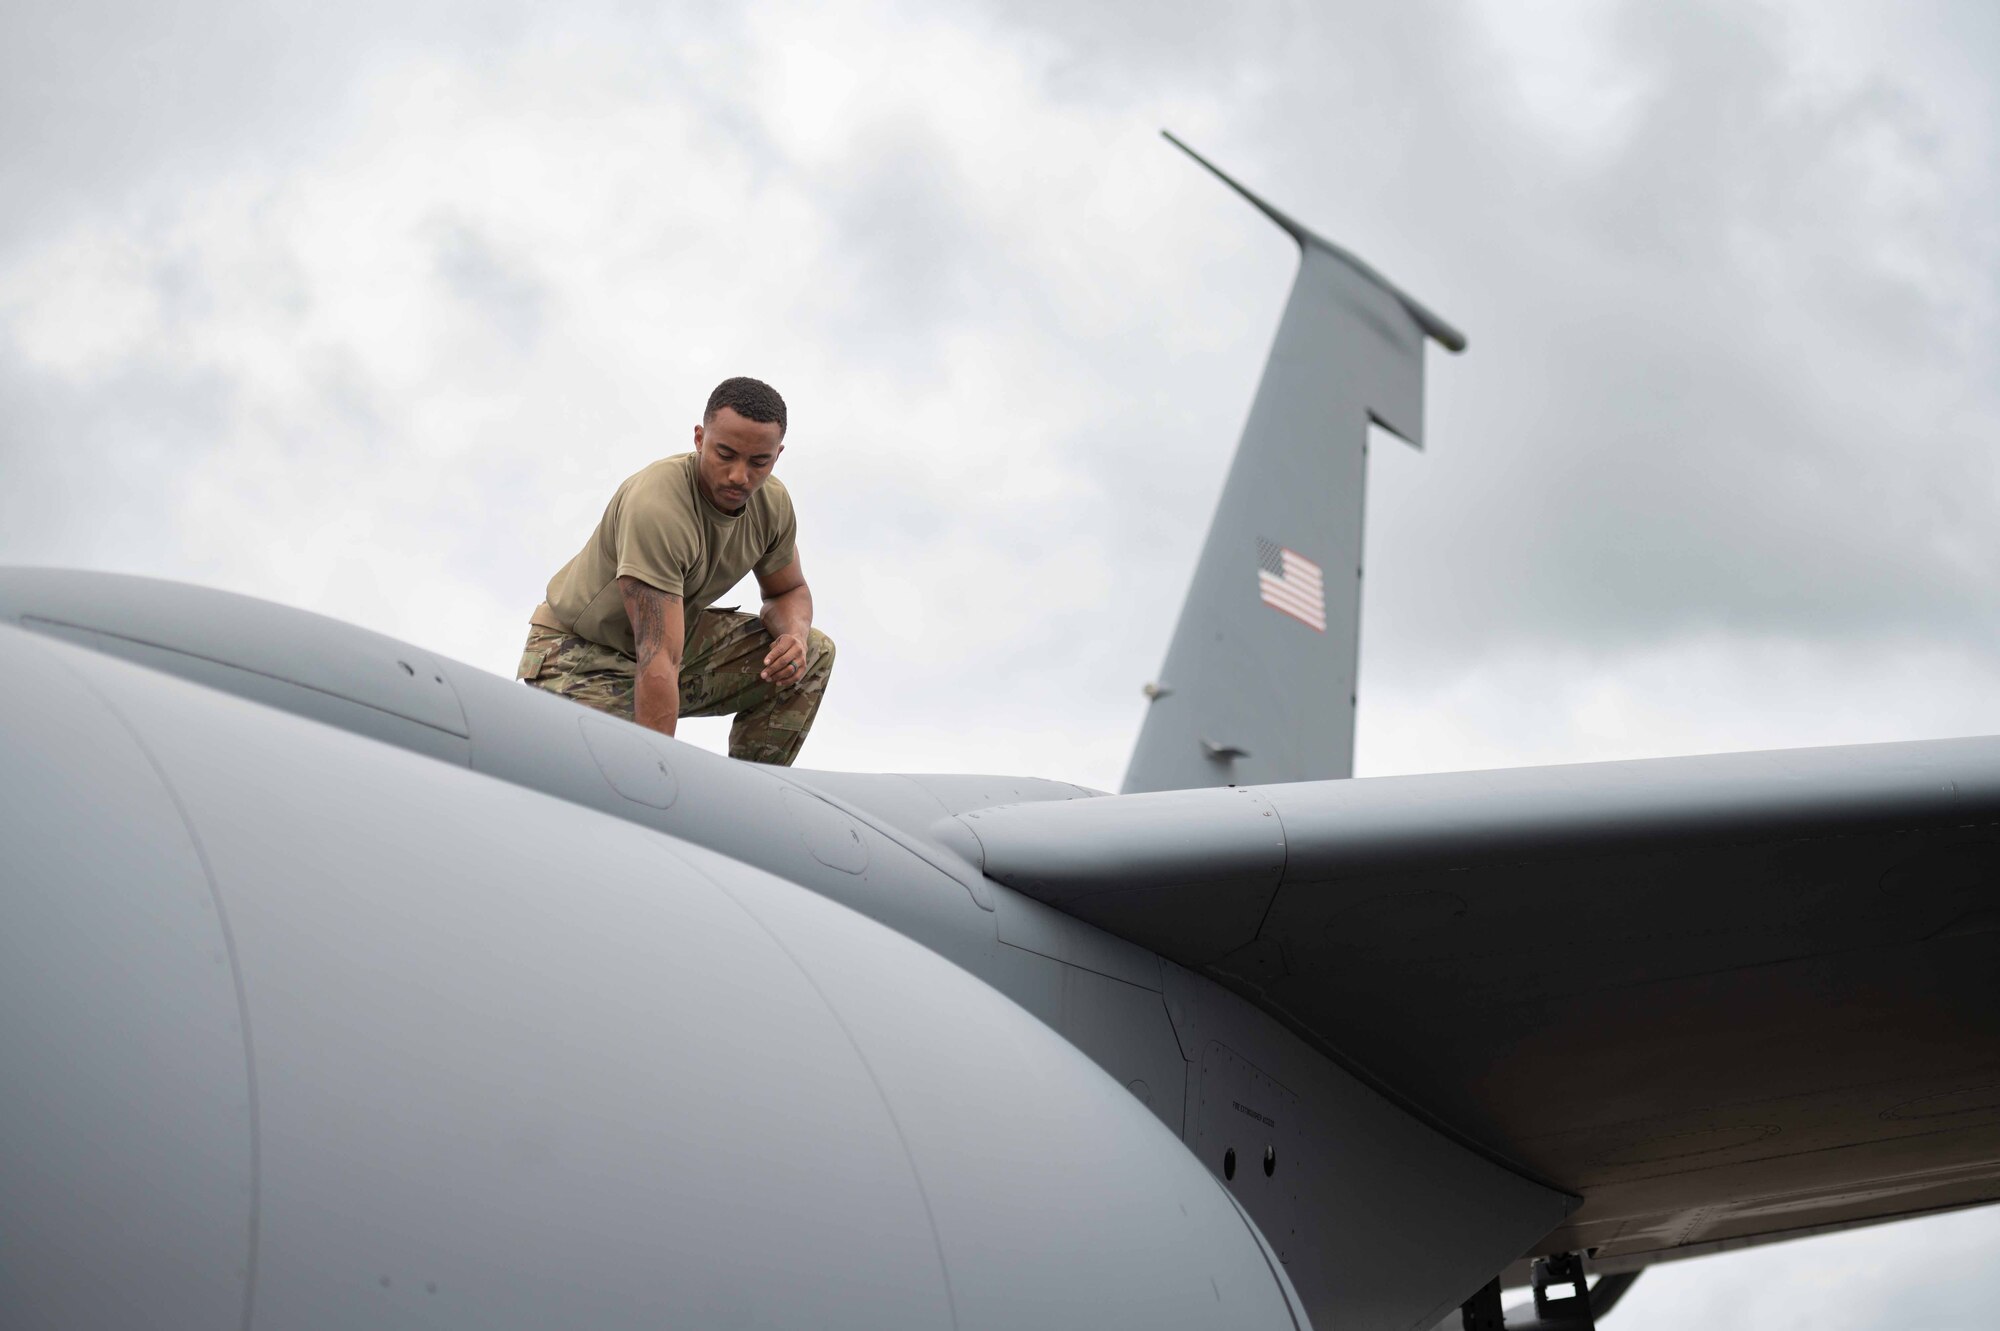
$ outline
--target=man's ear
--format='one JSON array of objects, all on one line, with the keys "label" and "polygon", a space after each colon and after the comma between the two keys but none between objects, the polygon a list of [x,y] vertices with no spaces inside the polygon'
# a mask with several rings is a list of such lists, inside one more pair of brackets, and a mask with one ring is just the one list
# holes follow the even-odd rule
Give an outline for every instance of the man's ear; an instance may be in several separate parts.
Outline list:
[{"label": "man's ear", "polygon": [[698,422],[693,429],[693,442],[695,451],[699,454],[704,440],[704,435],[703,426]]}]

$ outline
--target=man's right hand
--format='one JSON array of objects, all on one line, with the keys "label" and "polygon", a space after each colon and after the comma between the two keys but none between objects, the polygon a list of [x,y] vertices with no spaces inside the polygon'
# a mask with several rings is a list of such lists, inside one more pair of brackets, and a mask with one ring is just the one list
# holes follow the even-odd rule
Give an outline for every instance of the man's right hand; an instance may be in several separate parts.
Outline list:
[{"label": "man's right hand", "polygon": [[634,636],[638,665],[635,681],[634,718],[640,724],[673,736],[678,721],[678,676],[684,648],[684,620],[682,599],[629,576],[620,576],[618,583]]}]

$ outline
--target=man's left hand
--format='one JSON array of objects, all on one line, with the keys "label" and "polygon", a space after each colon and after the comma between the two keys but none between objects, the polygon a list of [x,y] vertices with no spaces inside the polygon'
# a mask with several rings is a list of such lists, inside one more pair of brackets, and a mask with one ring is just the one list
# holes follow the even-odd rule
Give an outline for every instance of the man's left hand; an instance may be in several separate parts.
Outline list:
[{"label": "man's left hand", "polygon": [[784,633],[776,637],[764,660],[764,667],[760,674],[760,679],[783,686],[796,684],[803,676],[806,668],[806,645],[803,636],[795,633]]}]

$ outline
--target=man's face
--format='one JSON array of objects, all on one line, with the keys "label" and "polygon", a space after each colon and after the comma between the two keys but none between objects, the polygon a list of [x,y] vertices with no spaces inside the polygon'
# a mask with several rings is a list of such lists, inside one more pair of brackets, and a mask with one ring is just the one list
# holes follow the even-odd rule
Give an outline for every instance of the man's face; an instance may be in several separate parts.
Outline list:
[{"label": "man's face", "polygon": [[753,492],[763,485],[782,450],[780,426],[775,422],[755,422],[726,406],[719,408],[713,418],[694,429],[698,482],[706,499],[728,513],[741,509]]}]

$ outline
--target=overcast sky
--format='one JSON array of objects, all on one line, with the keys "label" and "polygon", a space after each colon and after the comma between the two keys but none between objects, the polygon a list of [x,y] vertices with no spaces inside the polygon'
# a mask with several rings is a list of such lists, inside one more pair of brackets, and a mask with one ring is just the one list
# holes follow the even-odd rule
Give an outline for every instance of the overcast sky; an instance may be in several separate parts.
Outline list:
[{"label": "overcast sky", "polygon": [[[1155,137],[1167,125],[1313,227],[1353,249],[1471,335],[1466,355],[1430,350],[1428,451],[1373,449],[1358,760],[1362,774],[2000,732],[2000,451],[2000,11],[1986,3],[1488,0],[700,5],[28,0],[0,12],[0,560],[144,572],[223,586],[334,614],[510,674],[529,611],[625,474],[686,444],[708,388],[734,372],[769,378],[792,405],[783,474],[799,502],[804,563],[841,662],[804,765],[862,770],[1010,770],[1115,788],[1297,260],[1289,240]],[[1986,1213],[1676,1267],[1637,1289],[1619,1326],[1959,1327],[1988,1320],[2000,1224]]]}]

